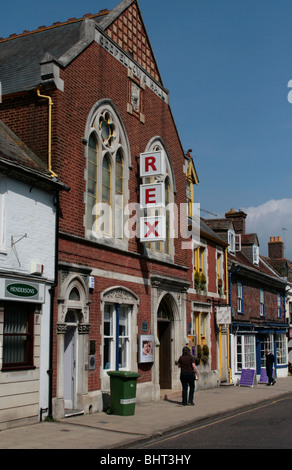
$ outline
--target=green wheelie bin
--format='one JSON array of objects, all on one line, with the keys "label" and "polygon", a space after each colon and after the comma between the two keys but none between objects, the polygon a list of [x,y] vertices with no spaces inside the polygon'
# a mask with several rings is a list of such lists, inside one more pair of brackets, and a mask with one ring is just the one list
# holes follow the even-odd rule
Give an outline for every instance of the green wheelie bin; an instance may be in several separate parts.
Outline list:
[{"label": "green wheelie bin", "polygon": [[107,372],[110,377],[110,386],[111,402],[111,406],[106,410],[108,414],[112,414],[124,416],[135,415],[136,392],[137,378],[141,376],[137,373],[128,371],[109,371]]}]

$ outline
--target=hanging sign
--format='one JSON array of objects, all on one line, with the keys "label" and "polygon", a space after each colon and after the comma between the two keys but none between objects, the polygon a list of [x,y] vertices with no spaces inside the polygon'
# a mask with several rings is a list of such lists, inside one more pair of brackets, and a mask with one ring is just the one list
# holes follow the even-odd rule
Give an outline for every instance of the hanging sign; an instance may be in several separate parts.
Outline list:
[{"label": "hanging sign", "polygon": [[166,172],[165,163],[165,158],[164,151],[160,150],[159,151],[147,152],[140,154],[140,177],[165,176]]},{"label": "hanging sign", "polygon": [[231,308],[227,306],[216,307],[216,322],[218,325],[221,324],[231,324]]},{"label": "hanging sign", "polygon": [[151,216],[147,217],[140,217],[140,241],[142,242],[165,241],[166,235],[166,231],[165,216]]},{"label": "hanging sign", "polygon": [[140,186],[140,203],[142,208],[146,208],[161,207],[165,206],[165,196],[164,183],[158,183],[154,184],[146,184]]}]

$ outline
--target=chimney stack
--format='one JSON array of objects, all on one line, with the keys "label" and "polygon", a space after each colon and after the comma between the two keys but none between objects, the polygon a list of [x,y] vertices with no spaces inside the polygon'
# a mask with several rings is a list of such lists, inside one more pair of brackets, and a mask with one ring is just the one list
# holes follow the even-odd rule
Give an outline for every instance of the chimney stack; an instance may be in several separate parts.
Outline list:
[{"label": "chimney stack", "polygon": [[233,207],[230,211],[225,214],[225,217],[233,220],[234,227],[237,234],[245,234],[245,229],[246,231],[245,224],[245,220],[247,216],[247,214],[240,210],[237,213]]},{"label": "chimney stack", "polygon": [[268,254],[269,258],[274,259],[283,259],[284,257],[284,244],[280,236],[276,237],[270,237],[270,241],[268,243]]}]

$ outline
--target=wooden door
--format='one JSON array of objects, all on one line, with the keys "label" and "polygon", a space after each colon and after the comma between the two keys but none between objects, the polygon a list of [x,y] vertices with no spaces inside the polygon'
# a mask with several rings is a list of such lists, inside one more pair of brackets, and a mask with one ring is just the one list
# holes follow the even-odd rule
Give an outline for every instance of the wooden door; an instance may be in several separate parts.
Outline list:
[{"label": "wooden door", "polygon": [[171,321],[158,321],[158,338],[160,343],[159,354],[159,380],[161,389],[171,389]]}]

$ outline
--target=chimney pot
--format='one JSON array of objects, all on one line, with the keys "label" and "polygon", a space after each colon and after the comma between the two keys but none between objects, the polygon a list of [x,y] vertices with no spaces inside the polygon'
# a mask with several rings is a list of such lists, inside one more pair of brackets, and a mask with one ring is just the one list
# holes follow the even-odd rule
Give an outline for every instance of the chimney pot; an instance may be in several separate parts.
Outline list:
[{"label": "chimney pot", "polygon": [[274,259],[283,259],[284,257],[284,244],[281,238],[281,236],[276,236],[278,237],[270,237],[270,241],[268,244],[268,254],[269,258]]}]

